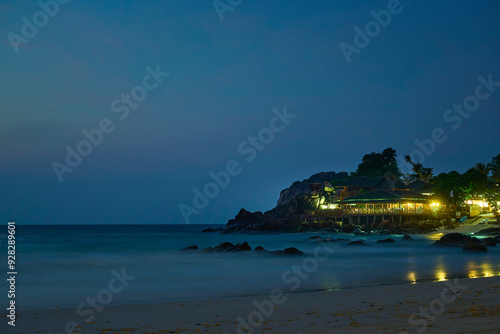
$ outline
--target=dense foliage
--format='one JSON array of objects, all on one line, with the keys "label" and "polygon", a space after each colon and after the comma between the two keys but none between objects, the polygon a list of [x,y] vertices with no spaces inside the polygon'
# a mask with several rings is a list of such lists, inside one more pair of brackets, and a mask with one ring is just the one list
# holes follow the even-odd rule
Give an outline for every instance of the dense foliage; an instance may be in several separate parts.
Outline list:
[{"label": "dense foliage", "polygon": [[352,176],[364,176],[373,177],[390,175],[399,177],[401,175],[396,158],[397,156],[396,151],[391,148],[387,148],[381,153],[377,153],[373,152],[364,156],[361,163],[358,166],[356,172],[352,173]]}]

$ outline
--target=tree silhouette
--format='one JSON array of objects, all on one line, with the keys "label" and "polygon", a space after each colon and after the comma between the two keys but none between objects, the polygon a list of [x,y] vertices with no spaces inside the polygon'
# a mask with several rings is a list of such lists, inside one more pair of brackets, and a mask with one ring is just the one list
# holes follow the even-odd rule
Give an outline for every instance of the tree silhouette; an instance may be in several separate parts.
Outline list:
[{"label": "tree silhouette", "polygon": [[413,162],[410,155],[406,155],[405,157],[405,161],[409,163],[413,166],[412,171],[413,169],[414,175],[409,175],[415,179],[418,179],[424,182],[428,183],[433,176],[433,168],[429,168],[423,167],[423,165],[419,162]]},{"label": "tree silhouette", "polygon": [[371,177],[384,176],[388,174],[393,175],[400,177],[401,175],[397,162],[396,158],[397,154],[395,150],[391,148],[387,148],[381,153],[377,153],[373,152],[369,154],[367,154],[362,158],[362,162],[358,166],[357,171],[351,174],[354,176],[366,176]]},{"label": "tree silhouette", "polygon": [[500,154],[496,155],[498,156],[493,157],[492,162],[491,162],[487,165],[487,169],[490,174],[491,172],[491,177],[493,181],[498,182],[496,183],[500,182]]}]

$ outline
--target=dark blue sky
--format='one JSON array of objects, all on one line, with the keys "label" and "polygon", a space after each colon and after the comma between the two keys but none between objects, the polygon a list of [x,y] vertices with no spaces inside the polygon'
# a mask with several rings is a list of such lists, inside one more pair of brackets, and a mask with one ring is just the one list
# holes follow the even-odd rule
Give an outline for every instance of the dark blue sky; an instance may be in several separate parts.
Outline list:
[{"label": "dark blue sky", "polygon": [[[496,1],[457,1],[444,3],[427,0],[401,1],[399,14],[393,14],[390,22],[347,62],[338,44],[343,42],[354,45],[355,25],[361,28],[374,19],[370,12],[386,9],[389,1],[243,1],[220,20],[211,1],[170,1],[72,1],[59,7],[59,11],[15,52],[8,37],[10,32],[22,36],[23,16],[31,21],[40,8],[35,1],[3,1],[0,5],[1,38],[0,143],[0,216],[2,220],[14,219],[23,224],[122,223],[185,223],[178,207],[181,202],[192,206],[193,188],[201,188],[210,181],[209,172],[225,169],[228,161],[236,160],[242,169],[207,207],[190,217],[191,223],[226,223],[242,206],[250,210],[269,210],[275,205],[280,190],[317,172],[354,170],[364,154],[392,147],[402,156],[418,149],[414,141],[428,139],[435,128],[442,128],[447,137],[423,163],[439,171],[457,170],[463,172],[477,162],[487,162],[500,151],[500,87],[493,87],[488,97],[455,129],[456,121],[442,119],[447,110],[475,93],[479,75],[500,82],[500,3]],[[74,149],[84,137],[81,131],[94,129],[106,118],[111,120],[115,131],[104,135],[101,143],[60,183],[52,167],[54,160],[64,165],[67,145]],[[147,66],[156,67],[170,74],[122,121],[109,105],[143,82]],[[281,111],[285,105],[290,114],[298,115],[250,162],[238,151],[238,146],[250,136],[256,136],[274,118],[273,107]]]}]

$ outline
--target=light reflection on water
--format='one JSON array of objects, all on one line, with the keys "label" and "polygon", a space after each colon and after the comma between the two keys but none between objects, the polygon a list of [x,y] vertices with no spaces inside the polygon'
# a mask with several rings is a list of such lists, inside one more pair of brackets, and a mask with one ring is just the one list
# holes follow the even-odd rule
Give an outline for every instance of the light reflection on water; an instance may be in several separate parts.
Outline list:
[{"label": "light reflection on water", "polygon": [[[479,278],[496,276],[500,276],[500,264],[496,271],[494,266],[489,259],[483,259],[479,261],[472,260],[467,263],[466,268],[466,273],[468,278]],[[434,275],[435,281],[445,281],[452,278],[453,275],[450,275],[447,270],[445,263],[443,261],[442,257],[438,257],[433,271]],[[417,282],[416,273],[413,271],[408,271],[407,278],[408,282],[413,284]]]},{"label": "light reflection on water", "polygon": [[416,284],[417,279],[416,277],[416,273],[414,272],[409,272],[407,277],[408,279],[411,283],[412,284]]},{"label": "light reflection on water", "polygon": [[444,263],[443,258],[442,256],[439,256],[436,261],[436,266],[434,271],[435,275],[435,279],[438,281],[445,281],[447,278],[447,272],[446,267]]},{"label": "light reflection on water", "polygon": [[500,275],[500,271],[496,271],[490,260],[485,260],[478,264],[476,264],[476,262],[472,260],[467,263],[467,267],[466,267],[469,279],[470,278],[489,277],[493,276]]},{"label": "light reflection on water", "polygon": [[[500,276],[500,247],[490,247],[487,253],[464,253],[459,247],[433,247],[433,239],[441,237],[414,236],[412,242],[402,241],[402,235],[390,236],[397,242],[390,244],[381,244],[376,242],[388,236],[362,236],[344,235],[339,236],[351,240],[363,239],[367,245],[362,247],[347,246],[346,242],[328,243],[333,252],[325,261],[319,261],[317,268],[311,272],[301,272],[307,279],[299,279],[295,272],[284,279],[283,274],[297,267],[302,268],[303,261],[312,256],[319,243],[309,240],[320,233],[247,235],[237,234],[233,235],[202,233],[202,227],[166,226],[153,227],[133,226],[103,227],[96,231],[94,227],[70,227],[54,231],[52,227],[31,227],[23,229],[20,225],[20,232],[23,236],[23,246],[19,264],[24,269],[23,280],[19,280],[20,294],[18,300],[28,307],[52,307],[59,305],[73,307],[90,295],[94,295],[109,281],[111,269],[126,268],[127,272],[138,277],[127,289],[125,293],[117,295],[113,302],[120,303],[154,302],[265,294],[274,289],[289,291],[298,279],[301,284],[297,291],[332,290],[368,286],[450,280],[456,278]],[[296,247],[309,255],[305,257],[262,256],[254,254],[205,254],[198,252],[187,254],[177,252],[181,248],[195,244],[202,248],[225,242],[240,243],[247,240],[252,247],[260,245],[269,250]],[[335,239],[340,235],[330,235]]]}]

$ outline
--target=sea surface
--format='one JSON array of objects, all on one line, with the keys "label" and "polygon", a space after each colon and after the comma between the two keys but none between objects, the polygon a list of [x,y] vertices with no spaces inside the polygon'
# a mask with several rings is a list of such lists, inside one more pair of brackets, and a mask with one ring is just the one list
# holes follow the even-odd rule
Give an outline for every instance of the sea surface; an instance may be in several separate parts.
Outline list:
[{"label": "sea surface", "polygon": [[[27,226],[17,225],[16,230],[16,268],[18,273],[16,284],[16,304],[19,309],[66,307],[76,307],[89,298],[110,298],[105,292],[114,276],[113,269],[133,277],[119,293],[112,293],[111,304],[120,304],[177,301],[252,295],[268,295],[274,289],[295,292],[352,288],[356,287],[412,283],[468,277],[484,277],[500,275],[500,247],[490,247],[487,253],[475,254],[465,253],[459,248],[446,248],[431,246],[433,240],[426,236],[414,236],[415,241],[403,242],[400,235],[390,236],[397,241],[393,244],[380,244],[375,242],[388,236],[330,235],[335,238],[343,237],[353,240],[365,239],[367,246],[345,246],[345,242],[329,244],[331,255],[307,238],[316,235],[329,236],[319,233],[266,234],[238,234],[202,233],[202,229],[223,225],[147,225]],[[205,254],[177,252],[182,248],[196,244],[201,248],[217,245],[226,241],[237,243],[246,241],[254,248],[259,245],[268,250],[274,250],[295,247],[311,255],[306,257],[283,256],[269,256],[245,253]],[[0,233],[0,244],[6,253],[6,233]],[[0,290],[8,291],[6,280],[1,281]],[[8,302],[6,296],[1,302],[4,307]],[[321,261],[314,257],[315,250]]]}]

